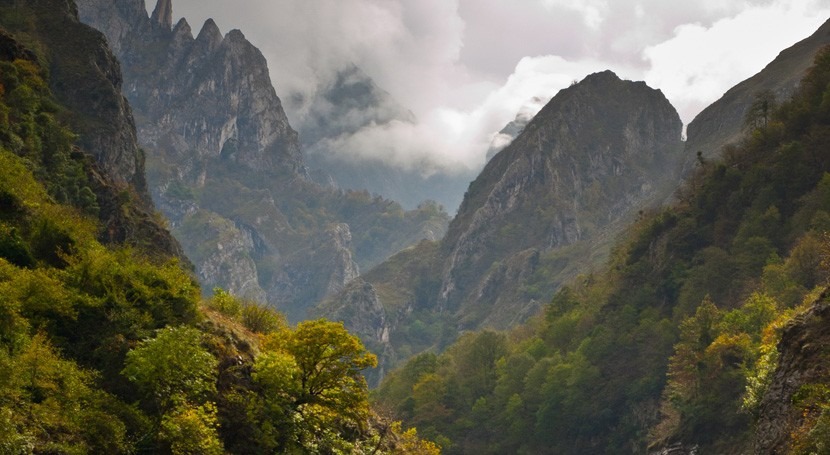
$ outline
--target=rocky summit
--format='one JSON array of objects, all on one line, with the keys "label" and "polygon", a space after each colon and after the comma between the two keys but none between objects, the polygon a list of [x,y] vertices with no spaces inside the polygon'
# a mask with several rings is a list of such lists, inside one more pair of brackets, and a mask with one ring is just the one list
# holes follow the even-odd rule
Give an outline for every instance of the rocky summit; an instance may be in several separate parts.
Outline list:
[{"label": "rocky summit", "polygon": [[[386,317],[390,342],[375,338],[373,342],[408,351],[440,346],[459,331],[485,327],[508,328],[536,313],[558,286],[607,257],[609,245],[624,226],[661,199],[676,183],[675,170],[681,158],[681,122],[678,115],[660,91],[647,87],[645,83],[620,80],[613,72],[596,73],[556,95],[524,128],[517,138],[490,161],[478,178],[472,182],[446,237],[438,244],[422,244],[396,256],[363,277],[366,283],[356,284],[323,306],[328,316],[343,319],[365,337],[371,337],[362,321],[378,317],[355,314],[354,307],[377,311],[376,298],[387,311]],[[347,306],[342,301],[354,302],[359,294],[372,301]]]},{"label": "rocky summit", "polygon": [[305,309],[322,297],[339,290],[363,268],[381,261],[398,249],[424,238],[441,238],[448,219],[433,203],[405,213],[398,204],[360,192],[343,192],[310,181],[297,133],[291,126],[271,81],[265,57],[236,29],[223,35],[216,22],[209,18],[195,35],[185,18],[173,24],[171,0],[160,0],[149,18],[142,0],[79,0],[80,19],[104,32],[122,64],[125,81],[123,91],[135,110],[139,141],[147,153],[147,178],[154,201],[168,219],[207,288],[220,287],[255,300],[264,300],[286,312],[293,321],[305,317]]}]

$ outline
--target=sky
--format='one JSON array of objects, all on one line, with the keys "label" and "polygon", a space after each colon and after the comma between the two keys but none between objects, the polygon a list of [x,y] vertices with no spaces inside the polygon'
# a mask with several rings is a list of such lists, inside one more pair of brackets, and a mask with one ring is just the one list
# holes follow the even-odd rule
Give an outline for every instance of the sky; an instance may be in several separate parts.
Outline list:
[{"label": "sky", "polygon": [[[337,70],[351,64],[357,65],[404,107],[411,109],[418,121],[369,126],[337,143],[342,154],[387,160],[405,169],[471,170],[481,168],[493,136],[519,112],[534,112],[560,90],[594,72],[610,69],[624,79],[641,80],[661,91],[677,109],[684,124],[737,83],[757,73],[782,50],[813,33],[830,15],[830,0],[322,0],[173,0],[174,22],[184,16],[196,32],[208,17],[213,17],[224,34],[237,27],[267,58],[273,83],[293,125],[302,132],[304,109],[319,88],[332,80]],[[151,10],[156,0],[146,0]]]}]

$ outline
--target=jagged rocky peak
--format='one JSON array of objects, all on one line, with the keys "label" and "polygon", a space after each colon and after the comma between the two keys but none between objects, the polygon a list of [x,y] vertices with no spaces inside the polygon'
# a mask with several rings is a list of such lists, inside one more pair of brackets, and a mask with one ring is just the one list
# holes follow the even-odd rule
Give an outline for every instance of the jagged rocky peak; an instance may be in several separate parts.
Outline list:
[{"label": "jagged rocky peak", "polygon": [[192,29],[187,20],[183,16],[177,23],[175,27],[173,27],[173,31],[174,35],[186,34],[193,38],[192,33]]},{"label": "jagged rocky peak", "polygon": [[173,29],[173,42],[178,46],[182,46],[194,40],[192,33],[192,30],[189,24],[185,18],[181,18]]},{"label": "jagged rocky peak", "polygon": [[[583,242],[591,243],[610,229],[619,229],[639,211],[657,202],[653,199],[674,182],[673,172],[680,157],[682,124],[676,111],[660,91],[648,87],[645,83],[622,80],[610,70],[588,76],[581,82],[559,92],[529,123],[515,140],[493,158],[473,183],[444,241],[445,249],[450,252],[445,268],[439,306],[455,310],[474,327],[479,323],[465,314],[493,312],[480,309],[487,299],[474,299],[474,291],[493,264],[506,262],[515,255],[532,248],[547,251]],[[499,301],[503,291],[487,294],[491,305]],[[498,327],[503,321],[489,321]]]},{"label": "jagged rocky peak", "polygon": [[215,21],[211,18],[209,18],[204,23],[196,39],[196,42],[210,50],[214,49],[220,45],[223,39],[222,33]]},{"label": "jagged rocky peak", "polygon": [[165,30],[170,30],[172,27],[172,0],[158,0],[158,1],[151,17],[152,22]]}]

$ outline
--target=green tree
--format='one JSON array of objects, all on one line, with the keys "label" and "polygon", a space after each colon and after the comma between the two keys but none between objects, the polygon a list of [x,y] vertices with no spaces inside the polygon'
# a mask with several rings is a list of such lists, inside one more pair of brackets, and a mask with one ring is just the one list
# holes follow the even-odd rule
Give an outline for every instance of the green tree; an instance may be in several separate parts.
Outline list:
[{"label": "green tree", "polygon": [[171,450],[174,455],[221,455],[225,452],[216,431],[218,427],[215,407],[211,402],[200,406],[185,404],[164,415],[161,422],[160,438],[170,444]]},{"label": "green tree", "polygon": [[127,354],[125,366],[122,372],[129,380],[135,383],[157,403],[161,408],[166,409],[181,401],[191,401],[200,402],[208,395],[215,392],[217,360],[200,345],[202,334],[196,328],[183,327],[167,327],[160,330],[155,338],[143,341]]},{"label": "green tree", "polygon": [[366,410],[367,386],[361,371],[377,365],[376,356],[368,352],[357,337],[348,333],[343,324],[322,320],[300,322],[295,330],[289,334],[281,333],[272,336],[266,346],[274,351],[262,354],[257,360],[255,366],[255,377],[265,385],[281,393],[290,392],[293,396],[294,406],[317,405],[350,414],[358,415]]},{"label": "green tree", "polygon": [[776,105],[776,101],[774,93],[769,90],[762,90],[754,95],[753,101],[748,110],[745,116],[744,122],[746,127],[751,130],[766,128],[769,122]]}]

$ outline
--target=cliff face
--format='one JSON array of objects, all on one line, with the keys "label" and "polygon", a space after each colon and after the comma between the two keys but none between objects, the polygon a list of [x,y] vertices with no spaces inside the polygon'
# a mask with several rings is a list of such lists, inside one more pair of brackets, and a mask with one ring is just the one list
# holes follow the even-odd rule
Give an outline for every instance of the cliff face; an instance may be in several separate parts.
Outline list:
[{"label": "cliff face", "polygon": [[215,22],[208,19],[196,35],[184,18],[173,24],[171,0],[160,0],[149,18],[141,0],[78,0],[81,18],[106,33],[124,67],[125,77],[124,92],[137,113],[138,136],[147,153],[148,182],[154,199],[171,223],[207,288],[222,287],[233,293],[268,302],[286,312],[292,320],[303,319],[307,307],[329,294],[340,290],[361,268],[377,263],[398,249],[420,239],[425,227],[437,227],[437,235],[443,235],[447,215],[419,210],[405,213],[395,204],[360,193],[348,193],[320,186],[309,180],[297,133],[291,127],[271,82],[265,58],[237,29],[223,35]]},{"label": "cliff face", "polygon": [[[825,389],[830,381],[830,355],[827,351],[827,347],[830,343],[830,303],[826,289],[821,297],[805,312],[796,317],[784,330],[781,340],[778,345],[779,359],[775,370],[761,402],[758,422],[756,428],[754,448],[756,454],[775,454],[790,453],[791,443],[801,427],[809,420],[813,426],[821,409],[811,408],[803,402],[808,402],[809,392]],[[826,400],[826,395],[821,396]]]},{"label": "cliff face", "polygon": [[82,19],[107,33],[122,62],[127,79],[124,92],[139,115],[139,135],[144,146],[164,155],[151,158],[163,165],[175,166],[177,177],[187,182],[197,183],[204,180],[207,166],[212,161],[220,160],[229,165],[240,165],[258,173],[269,174],[291,172],[302,174],[304,170],[296,132],[291,128],[271,83],[264,57],[237,29],[223,37],[218,26],[208,19],[195,39],[188,23],[183,18],[171,29],[172,7],[169,1],[160,1],[149,20],[140,2],[129,1],[105,2],[83,0],[78,2]]},{"label": "cliff face", "polygon": [[[606,258],[610,242],[638,213],[661,201],[676,183],[673,172],[681,156],[681,123],[678,114],[662,94],[640,82],[622,81],[610,71],[589,76],[585,80],[559,93],[525,127],[513,142],[495,156],[471,185],[446,237],[440,243],[424,244],[400,253],[364,276],[364,294],[384,307],[391,348],[402,357],[451,342],[459,331],[490,327],[505,329],[525,320],[545,304],[558,286]],[[350,289],[320,307],[324,315],[344,319],[355,330],[372,317],[344,316],[345,301],[354,301],[359,293]],[[365,333],[373,342],[386,345],[378,334]],[[368,301],[358,306],[376,308],[375,303]]]},{"label": "cliff face", "polygon": [[30,15],[30,21],[19,23],[8,29],[12,33],[30,34],[42,42],[48,55],[42,55],[49,63],[51,89],[60,103],[67,109],[66,120],[78,135],[77,146],[92,158],[94,163],[87,169],[88,177],[100,207],[99,216],[104,226],[100,236],[103,241],[130,244],[151,249],[157,254],[184,257],[179,244],[157,220],[145,181],[144,156],[138,145],[132,112],[121,92],[122,86],[121,68],[102,34],[81,23],[73,2],[38,0],[26,2],[11,2],[10,7],[17,8],[21,15]]},{"label": "cliff face", "polygon": [[654,203],[673,182],[672,168],[679,156],[681,122],[676,112],[661,93],[641,83],[622,81],[609,71],[588,76],[584,81],[561,92],[541,110],[509,146],[497,154],[473,183],[443,243],[447,256],[438,303],[440,307],[465,314],[479,312],[489,316],[468,319],[472,327],[482,324],[506,327],[507,315],[521,313],[523,304],[506,310],[503,301],[498,307],[506,316],[494,317],[492,311],[482,311],[481,304],[495,307],[498,297],[487,289],[486,281],[532,274],[541,253],[585,242],[596,244],[635,217],[638,211]]}]

